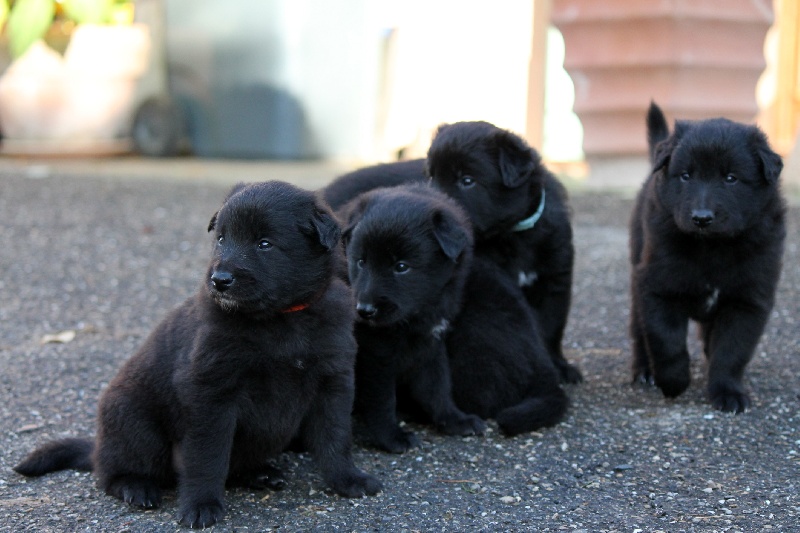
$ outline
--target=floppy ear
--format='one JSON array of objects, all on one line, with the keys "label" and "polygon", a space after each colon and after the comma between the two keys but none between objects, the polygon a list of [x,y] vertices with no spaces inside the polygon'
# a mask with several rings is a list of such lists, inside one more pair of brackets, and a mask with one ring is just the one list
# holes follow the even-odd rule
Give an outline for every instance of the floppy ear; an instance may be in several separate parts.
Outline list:
[{"label": "floppy ear", "polygon": [[674,130],[672,135],[657,143],[652,150],[652,156],[653,172],[657,171],[669,165],[671,156],[688,127],[687,123],[683,121],[676,121]]},{"label": "floppy ear", "polygon": [[341,234],[341,230],[336,220],[327,212],[315,207],[311,220],[312,225],[317,234],[320,243],[328,250],[333,249],[339,241]]},{"label": "floppy ear", "polygon": [[496,136],[496,143],[498,151],[498,164],[504,185],[509,188],[516,188],[527,182],[529,176],[540,163],[539,155],[532,149],[518,136],[507,131],[501,131]]},{"label": "floppy ear", "polygon": [[465,228],[456,221],[449,215],[444,212],[436,210],[433,214],[434,235],[446,256],[455,262],[461,255],[470,243],[469,235]]},{"label": "floppy ear", "polygon": [[750,140],[755,153],[759,159],[763,178],[770,184],[775,183],[778,179],[783,168],[782,158],[770,148],[769,143],[765,134],[761,130],[756,128]]},{"label": "floppy ear", "polygon": [[342,232],[341,239],[346,247],[350,239],[354,229],[365,213],[368,202],[368,197],[363,194],[344,205],[337,213],[343,222],[344,228]]}]

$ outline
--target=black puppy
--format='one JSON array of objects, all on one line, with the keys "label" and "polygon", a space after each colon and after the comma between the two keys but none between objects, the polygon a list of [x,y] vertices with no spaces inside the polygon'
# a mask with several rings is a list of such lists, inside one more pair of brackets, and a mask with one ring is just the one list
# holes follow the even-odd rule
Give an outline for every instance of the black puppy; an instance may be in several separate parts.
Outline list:
[{"label": "black puppy", "polygon": [[373,165],[361,168],[345,174],[338,177],[321,190],[323,198],[335,211],[360,194],[381,187],[391,187],[399,185],[414,183],[423,183],[428,181],[426,173],[426,159],[415,159],[413,160],[403,161]]},{"label": "black puppy", "polygon": [[466,217],[453,201],[426,185],[371,190],[344,207],[340,215],[348,222],[344,234],[350,281],[356,298],[357,319],[355,332],[359,347],[356,368],[356,408],[377,446],[395,453],[403,452],[417,443],[416,436],[399,428],[396,409],[398,387],[408,389],[408,394],[444,434],[469,435],[482,433],[486,427],[478,417],[465,414],[455,406],[451,394],[451,382],[444,339],[450,324],[460,309],[462,292],[472,251],[472,237]]},{"label": "black puppy", "polygon": [[312,194],[280,181],[236,186],[209,224],[216,246],[201,290],[168,315],[116,375],[100,399],[96,440],[68,439],[44,444],[14,469],[30,477],[65,468],[95,470],[100,488],[132,505],[147,508],[159,507],[163,488],[178,484],[179,523],[193,527],[208,527],[222,518],[225,483],[258,488],[282,486],[282,475],[266,462],[296,438],[315,456],[326,482],[339,494],[353,498],[380,491],[381,482],[357,469],[351,459],[351,424],[356,346],[352,331],[354,316],[351,291],[332,274],[341,230],[328,210]]},{"label": "black puppy", "polygon": [[576,383],[582,380],[580,371],[565,360],[561,346],[570,306],[574,253],[566,190],[544,166],[537,152],[517,135],[485,122],[459,122],[440,126],[434,137],[427,156],[427,171],[436,186],[458,201],[468,212],[475,231],[475,255],[486,258],[501,266],[518,283],[531,307],[535,310],[547,349],[564,382]]},{"label": "black puppy", "polygon": [[538,322],[517,284],[490,260],[476,255],[473,260],[466,286],[463,305],[447,337],[447,347],[453,384],[453,396],[457,405],[466,412],[476,414],[483,418],[494,418],[507,436],[555,425],[564,418],[570,401],[559,383],[559,374],[549,355],[540,335]]},{"label": "black puppy", "polygon": [[742,412],[751,404],[742,384],[743,373],[760,338],[772,308],[781,267],[785,229],[785,206],[777,183],[783,165],[779,156],[770,149],[767,139],[758,128],[720,118],[696,122],[677,121],[671,136],[661,109],[652,103],[646,118],[653,170],[638,196],[630,227],[630,257],[632,265],[632,296],[631,333],[633,341],[633,379],[656,384],[668,398],[680,395],[691,382],[686,338],[689,318],[700,323],[708,365],[708,394],[713,407],[725,411]]}]

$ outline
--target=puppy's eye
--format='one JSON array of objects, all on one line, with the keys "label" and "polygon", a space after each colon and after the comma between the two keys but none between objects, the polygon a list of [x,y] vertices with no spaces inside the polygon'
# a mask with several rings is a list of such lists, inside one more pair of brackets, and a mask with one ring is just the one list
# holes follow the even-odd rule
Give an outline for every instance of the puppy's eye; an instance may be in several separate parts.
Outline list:
[{"label": "puppy's eye", "polygon": [[687,172],[683,172],[680,176],[681,181],[684,182],[688,182],[691,178],[690,174]]},{"label": "puppy's eye", "polygon": [[221,246],[223,244],[224,238],[222,235],[219,235],[216,240],[217,244],[217,245]]},{"label": "puppy's eye", "polygon": [[403,274],[409,271],[410,269],[409,265],[403,262],[399,262],[395,264],[394,268],[395,272],[399,274]]},{"label": "puppy's eye", "polygon": [[729,184],[733,184],[737,182],[738,178],[733,174],[728,174],[724,179],[725,183]]},{"label": "puppy's eye", "polygon": [[265,239],[262,239],[258,244],[258,249],[261,250],[267,250],[273,247],[273,244],[269,241]]},{"label": "puppy's eye", "polygon": [[475,185],[476,182],[474,178],[468,175],[465,175],[460,178],[459,182],[459,186],[462,188],[469,188]]},{"label": "puppy's eye", "polygon": [[357,268],[361,269],[364,268],[365,264],[365,260],[363,258],[357,260],[356,263]]}]

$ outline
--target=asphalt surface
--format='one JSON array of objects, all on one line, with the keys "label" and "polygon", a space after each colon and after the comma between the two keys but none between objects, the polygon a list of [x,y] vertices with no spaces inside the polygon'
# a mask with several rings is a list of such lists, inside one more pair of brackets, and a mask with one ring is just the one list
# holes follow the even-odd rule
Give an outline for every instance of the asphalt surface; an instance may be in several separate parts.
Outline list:
[{"label": "asphalt surface", "polygon": [[[714,412],[703,397],[704,365],[697,343],[693,342],[693,385],[675,401],[665,400],[659,392],[629,385],[627,222],[631,198],[610,193],[576,192],[572,197],[577,253],[573,308],[566,336],[568,356],[581,367],[587,382],[567,389],[573,403],[566,421],[554,428],[513,438],[502,437],[494,424],[484,437],[453,438],[416,425],[423,447],[399,456],[355,446],[356,463],[382,479],[386,488],[379,496],[349,501],[327,490],[307,454],[284,453],[278,461],[290,480],[285,491],[257,493],[239,489],[227,492],[228,515],[215,531],[621,531],[800,531],[800,348],[797,323],[800,318],[800,210],[791,210],[784,272],[774,313],[746,375],[754,407],[742,416]],[[221,181],[59,176],[58,172],[5,172],[0,172],[0,466],[0,531],[66,531],[157,532],[177,530],[175,493],[168,493],[162,509],[146,512],[130,508],[98,490],[90,473],[63,472],[26,480],[11,469],[33,447],[53,437],[93,435],[97,396],[118,368],[166,312],[196,290],[210,249],[206,226],[228,187]],[[44,336],[62,333],[62,343],[43,343]],[[281,175],[261,175],[253,179],[281,179]]]}]

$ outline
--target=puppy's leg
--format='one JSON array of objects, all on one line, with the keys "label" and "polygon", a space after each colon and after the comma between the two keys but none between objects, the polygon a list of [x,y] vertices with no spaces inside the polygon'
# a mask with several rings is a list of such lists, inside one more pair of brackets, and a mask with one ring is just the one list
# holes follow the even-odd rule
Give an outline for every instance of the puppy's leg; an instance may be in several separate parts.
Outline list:
[{"label": "puppy's leg", "polygon": [[708,380],[707,392],[713,407],[722,411],[741,413],[750,407],[750,399],[742,384],[743,373],[757,345],[768,318],[768,310],[748,305],[729,304],[720,308],[712,324],[706,328],[706,344],[705,349],[709,359]]},{"label": "puppy's leg", "polygon": [[634,383],[646,385],[656,385],[650,365],[650,359],[648,355],[645,337],[641,324],[641,312],[637,303],[637,299],[633,297],[630,316],[630,333],[632,341],[632,374]]},{"label": "puppy's leg", "polygon": [[98,432],[93,460],[94,469],[98,479],[98,484],[106,493],[131,505],[147,509],[156,508],[161,505],[161,487],[175,484],[175,474],[172,464],[172,446],[157,423],[152,420],[153,406],[140,404],[141,399],[128,397],[121,389],[111,387],[100,400]]},{"label": "puppy's leg", "polygon": [[452,384],[444,342],[436,341],[435,345],[431,347],[430,353],[420,359],[420,363],[416,365],[410,377],[410,392],[412,397],[428,414],[441,432],[450,435],[481,435],[486,429],[485,423],[477,416],[464,413],[456,406],[452,396]]},{"label": "puppy's leg", "polygon": [[[524,288],[525,296],[529,303],[536,311],[541,330],[541,334],[551,358],[559,372],[561,381],[565,383],[579,383],[584,380],[579,369],[567,361],[563,354],[562,343],[571,303],[572,267],[572,253],[567,257],[562,257],[558,266],[559,272],[549,275],[545,274],[531,287]],[[559,255],[564,255],[565,251],[561,251]]]},{"label": "puppy's leg", "polygon": [[396,409],[396,371],[392,355],[369,350],[363,342],[359,349],[356,374],[356,410],[365,424],[376,446],[392,453],[402,453],[411,448],[419,445],[419,440],[413,433],[402,430],[398,424]]},{"label": "puppy's leg", "polygon": [[640,324],[649,355],[655,383],[667,397],[676,397],[685,391],[690,382],[689,354],[686,345],[686,339],[688,327],[688,317],[680,311],[676,303],[656,295],[642,292],[638,305],[641,312]]},{"label": "puppy's leg", "polygon": [[[181,465],[178,488],[178,520],[183,525],[195,528],[209,527],[222,519],[225,513],[224,500],[224,488],[228,473],[236,423],[234,407],[224,404],[211,404],[203,402],[192,406],[190,412],[186,414],[187,420],[187,431],[180,445]],[[193,393],[196,398],[203,398],[203,391]]]},{"label": "puppy's leg", "polygon": [[323,478],[338,494],[347,497],[361,497],[365,495],[374,495],[382,489],[382,485],[378,479],[360,470],[354,465],[351,454],[352,440],[351,412],[353,403],[353,380],[351,375],[340,374],[327,381],[323,386],[301,428],[301,435],[304,446],[311,452],[320,468]]}]

